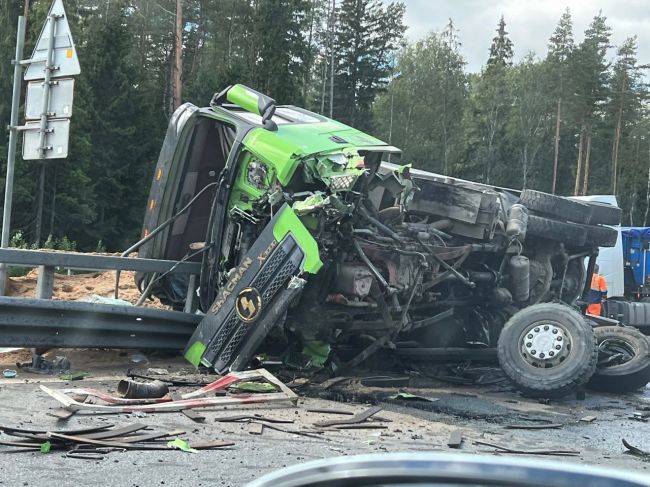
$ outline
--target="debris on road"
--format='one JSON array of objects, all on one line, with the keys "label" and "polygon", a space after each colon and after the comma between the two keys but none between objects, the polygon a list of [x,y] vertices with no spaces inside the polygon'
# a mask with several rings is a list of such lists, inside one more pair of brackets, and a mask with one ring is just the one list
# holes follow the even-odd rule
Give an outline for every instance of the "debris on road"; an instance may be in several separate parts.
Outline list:
[{"label": "debris on road", "polygon": [[169,387],[164,382],[157,380],[150,382],[139,382],[127,379],[125,380],[120,380],[118,384],[117,392],[120,397],[132,399],[161,398],[169,393]]},{"label": "debris on road", "polygon": [[3,370],[3,377],[6,378],[15,378],[17,375],[17,371],[13,369],[7,369]]},{"label": "debris on road", "polygon": [[505,429],[517,429],[536,430],[551,429],[555,429],[563,427],[563,425],[559,423],[544,423],[542,424],[509,424],[505,425]]},{"label": "debris on road", "polygon": [[314,423],[314,426],[319,427],[327,427],[341,425],[348,425],[361,423],[365,421],[382,410],[382,408],[378,406],[375,406],[368,409],[349,418],[343,419],[344,418],[339,419],[327,420]]},{"label": "debris on road", "polygon": [[640,449],[634,446],[633,446],[626,441],[626,439],[622,439],[622,442],[626,449],[627,449],[626,453],[645,458],[646,459],[650,459],[650,452]]},{"label": "debris on road", "polygon": [[[112,423],[101,427],[71,430],[28,429],[0,426],[0,430],[8,436],[19,437],[20,441],[0,439],[0,445],[44,453],[48,453],[54,450],[67,450],[66,457],[70,458],[93,459],[102,459],[105,454],[111,451],[142,450],[168,450],[179,449],[185,451],[220,448],[234,445],[234,443],[224,441],[192,442],[179,437],[186,432],[181,430],[167,431],[149,431],[149,426],[142,424],[133,424],[113,429]],[[158,443],[157,440],[169,440],[165,443]]]},{"label": "debris on road", "polygon": [[403,391],[402,391],[388,397],[387,399],[394,400],[412,400],[419,401],[434,402],[438,400],[438,398],[430,398],[418,395]]},{"label": "debris on road", "polygon": [[[226,375],[211,383],[192,392],[181,395],[182,400],[174,400],[168,395],[162,398],[134,399],[115,397],[97,390],[82,388],[55,390],[43,385],[40,386],[41,390],[63,404],[66,409],[97,412],[142,412],[151,413],[158,412],[181,411],[187,409],[217,406],[223,406],[267,402],[289,401],[293,402],[297,401],[297,395],[274,376],[264,369],[258,369],[244,372],[234,372]],[[223,391],[232,385],[242,381],[251,379],[263,379],[278,388],[281,392],[255,394],[236,394],[212,397],[206,397],[208,393]],[[89,396],[99,399],[108,404],[91,404],[87,402],[80,402],[72,398],[72,394]]]},{"label": "debris on road", "polygon": [[486,446],[494,448],[500,452],[505,453],[514,454],[537,455],[560,456],[576,456],[580,454],[580,451],[570,450],[563,450],[559,449],[555,450],[545,450],[541,449],[531,450],[518,450],[506,447],[496,444],[478,440],[473,442],[475,445],[479,445]]},{"label": "debris on road", "polygon": [[460,430],[455,430],[453,431],[452,431],[449,438],[447,442],[447,446],[450,448],[458,449],[461,445],[463,440],[462,434]]}]

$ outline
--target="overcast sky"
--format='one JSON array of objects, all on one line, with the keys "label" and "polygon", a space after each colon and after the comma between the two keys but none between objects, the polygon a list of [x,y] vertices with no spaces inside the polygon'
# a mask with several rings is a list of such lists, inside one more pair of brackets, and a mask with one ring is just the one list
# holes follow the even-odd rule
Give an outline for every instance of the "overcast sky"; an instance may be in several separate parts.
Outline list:
[{"label": "overcast sky", "polygon": [[[477,72],[487,60],[489,48],[499,19],[503,13],[507,25],[506,29],[514,45],[515,60],[520,60],[529,50],[541,57],[545,56],[548,40],[566,7],[570,8],[574,23],[574,39],[580,42],[590,21],[601,9],[612,29],[612,44],[617,45],[627,37],[637,35],[639,64],[650,63],[650,0],[439,0],[402,0],[406,6],[407,37],[411,40],[417,40],[432,31],[440,32],[451,17],[459,30],[459,36],[462,43],[461,50],[468,63],[466,71]],[[613,49],[609,56],[616,55]]]}]

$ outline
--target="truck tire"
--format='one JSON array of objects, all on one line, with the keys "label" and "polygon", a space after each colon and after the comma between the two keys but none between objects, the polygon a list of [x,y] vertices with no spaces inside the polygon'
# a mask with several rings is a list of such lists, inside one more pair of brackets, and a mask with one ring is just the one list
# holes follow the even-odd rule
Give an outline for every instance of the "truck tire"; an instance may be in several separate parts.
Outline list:
[{"label": "truck tire", "polygon": [[531,306],[516,313],[506,324],[499,338],[497,352],[501,368],[512,384],[526,396],[538,398],[558,398],[569,394],[588,382],[596,368],[598,353],[593,329],[578,312],[567,306],[554,303],[545,303]]},{"label": "truck tire", "polygon": [[650,340],[635,328],[619,326],[604,326],[594,328],[595,335],[598,343],[599,351],[599,360],[595,374],[588,383],[589,388],[601,391],[619,393],[633,391],[645,386],[650,380]]},{"label": "truck tire", "polygon": [[530,236],[542,237],[551,240],[569,243],[577,246],[581,246],[585,244],[586,235],[581,225],[554,220],[534,215],[529,215],[527,227],[527,238]]},{"label": "truck tire", "polygon": [[593,225],[618,225],[621,223],[622,215],[622,209],[616,206],[604,203],[597,202],[579,201],[591,208],[591,215],[589,223]]},{"label": "truck tire", "polygon": [[618,230],[609,227],[594,225],[577,225],[585,232],[585,245],[600,247],[615,247],[618,237]]},{"label": "truck tire", "polygon": [[588,223],[591,216],[592,211],[590,207],[582,202],[580,202],[559,196],[552,195],[547,193],[531,190],[524,190],[521,194],[519,202],[532,211],[540,214],[562,219],[562,220],[580,223]]}]

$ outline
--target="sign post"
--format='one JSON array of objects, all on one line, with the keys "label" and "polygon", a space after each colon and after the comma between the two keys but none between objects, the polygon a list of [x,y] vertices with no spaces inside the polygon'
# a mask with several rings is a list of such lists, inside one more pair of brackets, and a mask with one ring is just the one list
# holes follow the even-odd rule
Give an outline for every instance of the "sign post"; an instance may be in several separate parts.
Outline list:
[{"label": "sign post", "polygon": [[[25,17],[19,16],[14,73],[9,145],[8,151],[6,184],[0,247],[4,248],[9,246],[15,158],[18,131],[24,131],[22,160],[40,160],[43,164],[46,160],[66,158],[68,154],[69,134],[69,125],[72,108],[74,82],[71,77],[80,74],[80,66],[62,0],[54,0],[30,60],[22,60],[26,25]],[[18,127],[18,112],[20,104],[22,66],[27,66],[24,79],[30,82],[27,87],[25,114],[26,124]],[[7,281],[7,269],[5,264],[0,263],[0,295],[4,295]],[[44,165],[40,175],[43,183]],[[39,218],[42,214],[42,208],[38,207]],[[38,197],[42,204],[42,193]],[[40,110],[37,108],[40,96]],[[42,183],[39,191],[43,191]]]},{"label": "sign post", "polygon": [[[12,205],[14,173],[18,126],[17,128],[22,82],[21,78],[22,72],[21,60],[22,61],[25,37],[26,19],[23,15],[18,17],[17,38],[15,56],[13,63],[14,67],[12,102],[10,119],[6,182],[4,200],[2,229],[0,243],[0,247],[4,248],[9,246],[10,232],[10,222]],[[5,295],[7,275],[7,267],[4,263],[0,263],[0,294]]]}]

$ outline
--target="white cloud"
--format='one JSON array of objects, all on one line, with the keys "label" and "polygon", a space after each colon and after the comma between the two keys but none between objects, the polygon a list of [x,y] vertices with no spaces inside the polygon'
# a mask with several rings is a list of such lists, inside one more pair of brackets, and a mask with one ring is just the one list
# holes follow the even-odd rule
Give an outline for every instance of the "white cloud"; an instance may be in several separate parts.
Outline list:
[{"label": "white cloud", "polygon": [[566,7],[570,8],[574,24],[574,36],[577,43],[582,40],[584,31],[594,16],[602,10],[612,31],[612,44],[619,45],[626,37],[638,35],[638,54],[640,64],[650,63],[650,2],[645,0],[435,0],[403,0],[406,6],[405,22],[408,26],[407,37],[411,40],[417,40],[431,31],[441,31],[451,17],[458,29],[462,46],[461,50],[468,62],[467,71],[478,72],[487,59],[490,45],[500,16],[504,15],[510,37],[514,43],[515,60],[519,60],[532,50],[540,57],[545,56],[548,40]]}]

